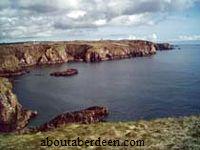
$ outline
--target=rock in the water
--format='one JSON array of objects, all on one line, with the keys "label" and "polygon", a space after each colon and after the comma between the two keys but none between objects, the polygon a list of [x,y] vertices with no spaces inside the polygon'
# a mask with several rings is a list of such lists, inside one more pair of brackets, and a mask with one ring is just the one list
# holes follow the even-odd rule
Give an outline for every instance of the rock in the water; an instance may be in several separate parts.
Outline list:
[{"label": "rock in the water", "polygon": [[104,120],[103,119],[108,115],[108,109],[105,107],[94,106],[80,111],[70,112],[64,113],[60,115],[59,115],[50,121],[39,127],[37,130],[42,131],[47,131],[56,128],[65,124],[74,123],[80,123],[87,124],[99,122]]},{"label": "rock in the water", "polygon": [[54,72],[49,75],[53,76],[57,76],[55,77],[64,76],[72,76],[78,74],[78,70],[76,69],[70,68],[72,69],[68,69],[64,71],[58,72]]},{"label": "rock in the water", "polygon": [[172,50],[174,48],[173,45],[172,45],[168,43],[157,43],[156,45],[155,43],[156,50]]},{"label": "rock in the water", "polygon": [[17,98],[12,92],[12,85],[9,81],[8,79],[0,77],[0,132],[8,132],[17,131],[22,129],[27,126],[27,125],[29,122],[29,120],[37,115],[37,112],[34,112],[30,110],[26,110],[22,108],[22,107],[17,100]]},{"label": "rock in the water", "polygon": [[7,77],[7,78],[15,76],[20,76],[30,72],[29,70],[23,69],[18,69],[20,70],[8,71],[10,70],[6,71],[0,71],[0,76],[3,77]]}]

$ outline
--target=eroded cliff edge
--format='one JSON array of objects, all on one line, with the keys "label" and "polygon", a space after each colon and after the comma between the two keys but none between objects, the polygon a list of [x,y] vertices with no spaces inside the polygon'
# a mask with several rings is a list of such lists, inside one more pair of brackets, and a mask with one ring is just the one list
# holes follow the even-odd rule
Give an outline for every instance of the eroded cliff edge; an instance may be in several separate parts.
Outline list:
[{"label": "eroded cliff edge", "polygon": [[173,48],[169,43],[157,44],[152,42],[139,40],[127,40],[115,41],[107,40],[105,41],[84,41],[52,42],[26,43],[4,44],[0,45],[0,76],[7,77],[14,75],[20,75],[27,72],[23,70],[29,66],[41,65],[46,64],[53,64],[62,63],[70,61],[97,62],[105,60],[109,60],[127,58],[152,55],[156,53],[156,50],[160,50],[162,49],[167,50]]},{"label": "eroded cliff edge", "polygon": [[6,78],[4,78],[0,77],[0,132],[5,132],[16,131],[21,129],[25,127],[29,122],[29,120],[37,115],[37,112],[25,109],[24,109],[18,101],[16,96],[12,91],[12,85],[10,81]]}]

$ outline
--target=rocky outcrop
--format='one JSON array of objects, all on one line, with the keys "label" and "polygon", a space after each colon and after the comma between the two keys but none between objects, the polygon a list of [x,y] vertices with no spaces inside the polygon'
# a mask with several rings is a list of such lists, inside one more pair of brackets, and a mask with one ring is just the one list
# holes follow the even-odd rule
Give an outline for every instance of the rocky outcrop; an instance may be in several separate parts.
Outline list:
[{"label": "rocky outcrop", "polygon": [[88,50],[92,48],[92,45],[91,45],[87,43],[75,42],[73,43],[66,43],[66,52],[68,55],[69,60],[74,61],[85,61],[85,59],[84,59],[86,54]]},{"label": "rocky outcrop", "polygon": [[72,76],[78,74],[78,70],[73,68],[69,68],[71,69],[68,69],[64,71],[59,71],[51,73],[49,74],[52,76],[57,76],[55,77],[64,76]]},{"label": "rocky outcrop", "polygon": [[49,64],[53,64],[62,63],[70,61],[98,62],[106,60],[120,59],[134,57],[139,57],[152,55],[156,53],[156,50],[165,50],[173,48],[170,44],[166,43],[157,44],[152,42],[139,40],[127,40],[115,41],[108,40],[104,41],[86,41],[52,42],[38,43],[36,44],[32,43],[6,44],[0,45],[0,76],[10,76],[7,74],[13,75],[20,74],[18,71],[30,66]]},{"label": "rocky outcrop", "polygon": [[60,115],[59,115],[50,121],[48,122],[36,129],[38,131],[47,131],[61,126],[66,124],[73,123],[81,123],[86,124],[95,123],[103,120],[108,114],[108,109],[105,107],[94,106],[80,111],[70,112],[64,113]]},{"label": "rocky outcrop", "polygon": [[5,78],[1,78],[0,76],[0,132],[6,132],[17,131],[22,129],[27,126],[27,125],[29,122],[29,120],[37,115],[37,112],[34,112],[30,110],[23,109],[21,105],[19,103],[16,96],[13,94],[12,89],[12,84]]},{"label": "rocky outcrop", "polygon": [[30,72],[29,70],[23,69],[20,69],[16,70],[12,70],[14,71],[10,70],[0,71],[0,76],[3,77],[7,77],[7,78],[15,76],[20,76]]},{"label": "rocky outcrop", "polygon": [[99,62],[105,60],[110,60],[128,58],[142,56],[147,56],[152,55],[156,53],[156,49],[154,44],[152,42],[144,41],[132,41],[124,40],[122,41],[100,41],[94,45],[91,49],[88,50],[85,56],[85,61],[88,62]]},{"label": "rocky outcrop", "polygon": [[95,123],[103,120],[108,114],[108,109],[105,107],[97,107],[99,106],[92,107],[79,111],[63,113],[64,114],[59,115],[50,121],[41,126],[34,129],[32,129],[26,128],[26,130],[24,130],[26,126],[28,125],[29,121],[37,115],[36,111],[27,110],[22,107],[19,103],[17,99],[16,95],[13,94],[12,89],[12,85],[9,81],[8,79],[0,77],[0,132],[13,132],[17,131],[21,132],[38,131],[47,131],[51,129],[56,128],[65,124],[74,123],[85,123],[83,124]]},{"label": "rocky outcrop", "polygon": [[0,76],[12,76],[20,74],[19,72],[21,72],[21,74],[26,73],[25,72],[21,70],[30,66],[42,65],[47,64],[54,64],[63,63],[68,61],[68,56],[65,50],[65,45],[61,45],[53,44],[54,45],[48,44],[32,44],[29,43],[25,44],[16,44],[0,45]]},{"label": "rocky outcrop", "polygon": [[172,50],[174,48],[172,44],[171,46],[169,43],[157,43],[156,45],[155,43],[156,50]]},{"label": "rocky outcrop", "polygon": [[100,55],[100,54],[94,51],[86,53],[85,60],[87,62],[99,62],[103,59]]}]

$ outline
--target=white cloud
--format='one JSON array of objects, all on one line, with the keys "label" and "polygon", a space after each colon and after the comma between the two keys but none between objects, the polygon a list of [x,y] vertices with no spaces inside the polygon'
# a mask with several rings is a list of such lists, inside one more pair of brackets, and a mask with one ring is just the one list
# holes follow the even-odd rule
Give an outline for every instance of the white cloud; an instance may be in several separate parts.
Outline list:
[{"label": "white cloud", "polygon": [[94,22],[93,24],[97,26],[101,26],[106,24],[106,20],[104,19],[100,19],[95,21]]},{"label": "white cloud", "polygon": [[134,35],[129,35],[128,38],[130,40],[136,40],[138,38]]},{"label": "white cloud", "polygon": [[151,14],[145,13],[141,14],[127,15],[125,15],[119,16],[112,19],[111,18],[110,24],[113,25],[124,25],[122,26],[126,25],[130,26],[131,25],[141,25],[148,24],[151,20],[152,22],[150,15]]},{"label": "white cloud", "polygon": [[138,39],[143,40],[148,40],[156,42],[158,39],[158,37],[156,33],[152,33],[154,34],[140,36],[133,35],[129,35],[128,38],[130,40],[140,40]]},{"label": "white cloud", "polygon": [[[74,0],[20,0],[0,0],[0,39],[8,38],[23,37],[30,37],[46,35],[50,36],[55,34],[59,32],[74,29],[92,28],[106,26],[133,26],[150,25],[154,25],[156,21],[155,13],[159,13],[170,12],[191,7],[192,7],[197,0],[131,0]],[[151,38],[155,40],[158,38],[154,34]]]},{"label": "white cloud", "polygon": [[152,39],[153,41],[157,41],[158,37],[157,38],[157,34],[153,33],[152,35]]},{"label": "white cloud", "polygon": [[70,18],[77,19],[84,16],[84,14],[85,16],[87,12],[85,11],[79,10],[75,10],[77,11],[72,11],[66,15]]},{"label": "white cloud", "polygon": [[180,35],[178,39],[183,41],[187,41],[200,40],[200,35],[181,35],[181,37]]}]

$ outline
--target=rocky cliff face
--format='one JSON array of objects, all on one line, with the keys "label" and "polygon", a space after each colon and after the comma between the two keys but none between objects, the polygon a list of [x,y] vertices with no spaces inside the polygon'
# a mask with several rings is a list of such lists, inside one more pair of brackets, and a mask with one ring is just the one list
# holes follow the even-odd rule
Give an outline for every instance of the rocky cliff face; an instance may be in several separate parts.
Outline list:
[{"label": "rocky cliff face", "polygon": [[97,43],[93,44],[93,47],[89,49],[88,50],[85,56],[84,60],[87,62],[98,62],[104,60],[109,60],[127,58],[141,56],[146,56],[151,55],[156,53],[156,50],[154,44],[150,42],[144,41],[127,41],[123,40],[125,41],[111,41],[95,42]]},{"label": "rocky cliff face", "polygon": [[51,42],[36,44],[32,43],[0,45],[0,76],[5,76],[5,77],[13,75],[18,75],[23,74],[23,68],[30,66],[48,64],[53,64],[62,63],[70,61],[98,62],[100,61],[126,58],[151,55],[156,53],[156,50],[163,49],[171,49],[170,45],[165,43],[163,44],[157,44],[147,41],[139,41],[141,40],[133,41],[129,40],[113,41],[85,41],[63,42]]},{"label": "rocky cliff face", "polygon": [[1,45],[0,48],[0,76],[2,76],[6,77],[12,75],[17,75],[16,72],[19,74],[24,72],[24,68],[28,67],[29,66],[39,65],[48,64],[54,64],[67,62],[68,60],[67,54],[65,50],[65,45],[61,45],[39,44],[36,45],[32,44],[15,44],[11,45]]},{"label": "rocky cliff face", "polygon": [[7,132],[20,130],[24,128],[28,123],[30,119],[34,117],[37,113],[32,111],[23,109],[21,105],[18,102],[17,97],[13,94],[12,89],[12,84],[5,78],[1,78],[0,76],[0,132]]}]

